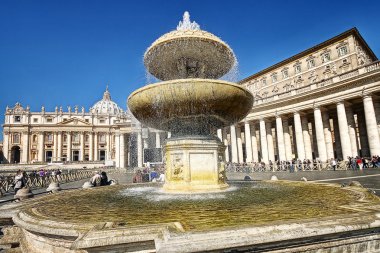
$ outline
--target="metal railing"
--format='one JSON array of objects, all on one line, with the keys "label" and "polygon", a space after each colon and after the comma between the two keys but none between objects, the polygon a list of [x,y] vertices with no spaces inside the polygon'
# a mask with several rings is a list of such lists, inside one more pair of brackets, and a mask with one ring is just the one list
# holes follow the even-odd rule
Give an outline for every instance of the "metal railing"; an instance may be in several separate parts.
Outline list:
[{"label": "metal railing", "polygon": [[[93,176],[93,171],[89,170],[74,170],[67,173],[63,173],[58,175],[49,175],[45,176],[33,175],[27,175],[25,178],[25,182],[26,186],[32,189],[39,188],[43,188],[48,186],[52,182],[56,182],[65,183],[77,181],[84,179],[89,178]],[[12,186],[14,181],[14,176],[0,176],[0,194],[9,193],[13,188]]]},{"label": "metal railing", "polygon": [[279,164],[264,164],[260,163],[240,164],[227,164],[225,168],[226,168],[226,172],[240,172],[244,173],[265,172],[278,172],[282,171],[286,172],[307,171],[316,171],[339,170],[352,170],[352,166],[346,161],[338,162],[335,168],[329,163],[324,162],[306,163],[297,163],[291,164],[287,163]]}]

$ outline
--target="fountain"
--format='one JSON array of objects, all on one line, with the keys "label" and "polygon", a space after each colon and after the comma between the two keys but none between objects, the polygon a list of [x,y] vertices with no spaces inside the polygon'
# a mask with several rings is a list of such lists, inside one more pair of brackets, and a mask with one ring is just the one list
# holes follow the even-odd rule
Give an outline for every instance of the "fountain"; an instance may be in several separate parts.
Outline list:
[{"label": "fountain", "polygon": [[185,12],[182,22],[177,26],[177,30],[167,33],[155,41],[146,51],[144,57],[144,63],[148,71],[163,82],[149,85],[135,91],[128,98],[129,109],[140,122],[149,127],[171,132],[172,137],[165,142],[166,181],[163,188],[169,192],[215,191],[227,188],[224,175],[225,147],[223,143],[213,135],[213,130],[231,125],[243,119],[252,107],[253,97],[251,93],[243,87],[231,82],[216,80],[229,72],[237,62],[232,50],[227,44],[212,34],[200,29],[198,24],[190,21],[189,13]]},{"label": "fountain", "polygon": [[130,185],[119,185],[64,191],[0,206],[0,224],[16,224],[5,229],[0,244],[9,247],[19,244],[22,252],[40,253],[157,252],[320,252],[380,252],[380,199],[356,183],[343,188],[336,184],[319,184],[308,181],[292,182],[277,180],[257,182],[253,181],[231,182],[228,188],[223,170],[224,146],[213,134],[215,130],[241,120],[251,108],[252,96],[246,89],[234,83],[217,80],[231,69],[236,61],[232,51],[226,44],[212,34],[199,30],[198,24],[190,22],[189,16],[187,12],[176,30],[165,35],[154,42],[145,53],[144,62],[149,72],[164,81],[135,90],[128,99],[129,108],[140,121],[147,126],[172,132],[172,137],[165,143],[165,156],[167,168],[167,181],[163,186],[157,183]]}]

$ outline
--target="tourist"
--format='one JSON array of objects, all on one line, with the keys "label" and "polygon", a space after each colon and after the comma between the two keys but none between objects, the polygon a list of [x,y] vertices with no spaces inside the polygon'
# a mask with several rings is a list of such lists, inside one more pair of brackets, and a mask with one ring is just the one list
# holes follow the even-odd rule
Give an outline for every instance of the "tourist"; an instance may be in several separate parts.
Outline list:
[{"label": "tourist", "polygon": [[335,159],[333,158],[332,157],[330,163],[332,168],[333,168],[334,171],[336,171],[337,163]]},{"label": "tourist", "polygon": [[157,169],[154,169],[150,174],[150,181],[156,181],[159,176],[158,172],[157,174]]},{"label": "tourist", "polygon": [[355,162],[356,160],[357,167],[359,170],[363,170],[362,163],[362,159],[358,156],[356,156]]},{"label": "tourist", "polygon": [[165,173],[160,173],[159,178],[158,177],[157,182],[165,182]]},{"label": "tourist", "polygon": [[24,173],[20,170],[19,169],[15,176],[13,186],[14,184],[14,189],[16,195],[18,193],[16,192],[25,186],[25,180]]},{"label": "tourist", "polygon": [[100,186],[101,182],[101,176],[98,171],[95,171],[94,175],[91,179],[90,182],[94,187],[99,186]]},{"label": "tourist", "polygon": [[142,183],[143,179],[143,176],[141,170],[137,170],[137,171],[134,176],[133,179],[133,183]]},{"label": "tourist", "polygon": [[110,185],[109,184],[107,175],[105,171],[102,171],[100,175],[100,186]]},{"label": "tourist", "polygon": [[367,159],[363,157],[362,159],[363,169],[365,168],[368,169],[369,168],[368,165]]}]

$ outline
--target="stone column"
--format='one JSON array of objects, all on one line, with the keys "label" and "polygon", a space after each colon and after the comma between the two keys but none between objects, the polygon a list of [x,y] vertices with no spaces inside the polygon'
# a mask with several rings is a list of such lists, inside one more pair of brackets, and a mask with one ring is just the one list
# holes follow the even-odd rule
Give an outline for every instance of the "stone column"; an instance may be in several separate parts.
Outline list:
[{"label": "stone column", "polygon": [[72,136],[71,132],[67,132],[67,161],[71,161],[72,159],[72,148],[71,150],[72,144]]},{"label": "stone column", "polygon": [[301,117],[299,112],[294,112],[294,128],[296,140],[297,151],[298,159],[303,160],[305,159],[305,151],[303,137],[301,119]]},{"label": "stone column", "polygon": [[235,125],[231,125],[230,128],[231,147],[231,153],[232,157],[231,161],[234,163],[238,163],[238,151],[237,144],[236,129]]},{"label": "stone column", "polygon": [[331,128],[330,123],[330,118],[328,113],[326,109],[322,112],[323,128],[325,140],[326,148],[327,159],[335,158],[334,157],[334,152],[333,145]]},{"label": "stone column", "polygon": [[112,145],[111,140],[111,134],[109,131],[106,135],[106,160],[111,160]]},{"label": "stone column", "polygon": [[10,150],[9,145],[9,136],[10,136],[8,131],[4,131],[3,134],[3,154],[6,161],[11,162],[10,160],[9,151]]},{"label": "stone column", "polygon": [[334,114],[333,119],[334,136],[335,144],[336,158],[338,159],[342,159],[343,157],[341,143],[340,138],[339,127],[338,122],[337,115],[335,115]]},{"label": "stone column", "polygon": [[366,125],[367,132],[369,143],[370,152],[371,156],[378,155],[380,154],[380,141],[379,134],[377,126],[376,117],[373,104],[372,97],[366,94],[363,98],[364,109]]},{"label": "stone column", "polygon": [[160,138],[160,132],[156,132],[155,135],[155,140],[156,148],[160,148],[161,147]]},{"label": "stone column", "polygon": [[289,131],[289,127],[288,118],[283,118],[282,120],[283,124],[284,140],[285,149],[286,153],[286,160],[290,161],[290,160],[294,159],[293,158],[291,143],[291,139]]},{"label": "stone column", "polygon": [[138,167],[142,167],[143,165],[143,145],[141,129],[137,131],[137,153]]},{"label": "stone column", "polygon": [[238,125],[236,129],[237,140],[238,154],[238,159],[241,164],[244,160],[243,151],[242,141],[241,132],[241,126]]},{"label": "stone column", "polygon": [[120,159],[119,166],[120,168],[124,168],[126,167],[125,146],[125,136],[122,132],[119,137],[119,148],[116,149],[119,149]]},{"label": "stone column", "polygon": [[39,134],[38,147],[38,161],[40,162],[44,162],[45,155],[44,152],[44,132],[40,132]]},{"label": "stone column", "polygon": [[222,131],[223,137],[223,142],[226,148],[225,151],[225,159],[228,163],[231,160],[229,156],[229,150],[228,141],[227,134],[227,130],[225,127]]},{"label": "stone column", "polygon": [[345,108],[345,106],[343,102],[338,102],[337,105],[337,110],[339,129],[340,137],[342,149],[342,156],[343,160],[348,160],[348,157],[353,155],[352,154],[351,147],[351,143],[349,133],[347,119]]},{"label": "stone column", "polygon": [[[29,135],[27,131],[26,131],[22,133],[22,139],[23,137],[22,144],[22,157],[21,162],[24,163],[28,163],[29,159]],[[3,153],[5,153],[4,151]]]},{"label": "stone column", "polygon": [[312,154],[312,146],[309,129],[309,125],[308,120],[306,116],[302,116],[301,119],[302,130],[304,143],[305,153],[305,158],[311,160],[313,159]]},{"label": "stone column", "polygon": [[375,114],[378,128],[379,136],[380,134],[380,101],[378,97],[377,99],[373,101]]},{"label": "stone column", "polygon": [[57,153],[56,158],[57,156],[57,161],[62,161],[62,133],[60,130],[57,134]]},{"label": "stone column", "polygon": [[314,110],[314,116],[316,135],[317,143],[319,158],[322,162],[326,162],[327,158],[326,146],[325,139],[324,129],[323,124],[321,112],[319,107],[315,107]]},{"label": "stone column", "polygon": [[256,131],[256,127],[254,123],[250,126],[251,130],[251,138],[252,156],[252,160],[253,162],[257,162],[259,161],[258,152],[258,147]]},{"label": "stone column", "polygon": [[79,159],[80,161],[84,161],[85,153],[85,134],[84,132],[80,132],[80,154]]},{"label": "stone column", "polygon": [[217,136],[221,142],[222,141],[223,141],[222,133],[222,129],[217,129]]},{"label": "stone column", "polygon": [[275,161],[274,146],[274,144],[272,132],[272,125],[270,121],[267,121],[266,124],[266,134],[267,138],[268,154],[268,158],[273,162]]},{"label": "stone column", "polygon": [[91,132],[89,132],[89,161],[93,161],[94,159],[93,153],[94,151],[93,137],[93,133]]},{"label": "stone column", "polygon": [[58,160],[57,157],[58,140],[58,133],[56,132],[51,133],[53,134],[53,146],[52,161],[56,161]]},{"label": "stone column", "polygon": [[98,143],[99,141],[98,133],[96,131],[94,134],[94,161],[98,161],[99,159],[99,153],[98,149],[99,145]]},{"label": "stone column", "polygon": [[245,130],[245,137],[246,155],[246,162],[252,162],[253,158],[252,153],[252,139],[250,126],[249,122],[245,122],[245,126],[244,124]]},{"label": "stone column", "polygon": [[369,146],[368,140],[367,137],[366,125],[364,113],[364,110],[362,110],[357,113],[357,116],[358,126],[359,132],[360,144],[361,156],[366,157],[370,157]]},{"label": "stone column", "polygon": [[359,156],[358,155],[358,144],[357,139],[356,126],[354,116],[354,114],[351,106],[348,106],[344,109],[346,109],[347,121],[348,125],[348,129],[350,138],[351,146],[351,153],[353,157]]},{"label": "stone column", "polygon": [[117,133],[115,135],[115,166],[118,168],[120,168],[120,157],[121,155],[120,150],[121,152],[120,147],[120,135],[121,134]]},{"label": "stone column", "polygon": [[266,128],[266,123],[264,119],[260,119],[260,133],[261,151],[262,161],[267,164],[268,164],[269,160],[268,149],[267,139]]},{"label": "stone column", "polygon": [[284,135],[282,119],[279,115],[276,115],[276,122],[277,140],[278,148],[279,160],[281,161],[285,161],[287,160],[286,155],[285,144],[284,139]]}]

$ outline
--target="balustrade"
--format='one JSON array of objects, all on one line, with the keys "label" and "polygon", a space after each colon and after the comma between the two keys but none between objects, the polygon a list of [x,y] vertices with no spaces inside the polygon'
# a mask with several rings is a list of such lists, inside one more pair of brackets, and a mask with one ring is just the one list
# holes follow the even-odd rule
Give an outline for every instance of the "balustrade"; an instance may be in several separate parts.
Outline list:
[{"label": "balustrade", "polygon": [[[51,182],[67,183],[89,178],[93,176],[94,171],[88,170],[75,170],[77,171],[72,171],[68,173],[64,173],[57,175],[50,175],[44,176],[34,175],[26,176],[26,186],[32,189],[41,188],[47,187]],[[1,194],[6,193],[13,189],[12,185],[14,181],[14,176],[0,176],[0,188]]]}]

